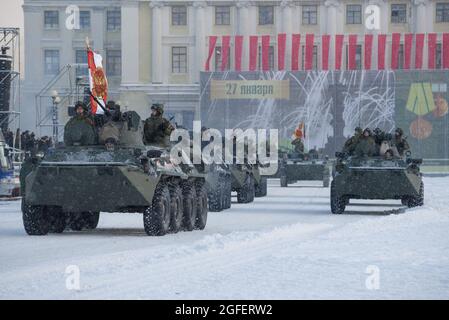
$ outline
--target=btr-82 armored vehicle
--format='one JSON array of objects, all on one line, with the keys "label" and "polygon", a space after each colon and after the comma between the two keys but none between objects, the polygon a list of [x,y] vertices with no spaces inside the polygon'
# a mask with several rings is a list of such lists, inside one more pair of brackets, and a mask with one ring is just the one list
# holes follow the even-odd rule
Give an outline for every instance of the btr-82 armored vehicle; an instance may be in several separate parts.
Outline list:
[{"label": "btr-82 armored vehicle", "polygon": [[380,157],[364,157],[348,156],[342,153],[336,152],[337,160],[333,172],[333,179],[330,192],[331,212],[335,214],[339,214],[343,213],[350,199],[400,199],[402,203],[410,208],[423,205],[424,199],[424,186],[420,169],[421,159],[411,159],[409,153],[406,158],[394,157],[390,158]]},{"label": "btr-82 armored vehicle", "polygon": [[67,227],[73,230],[92,229],[97,226],[100,212],[143,212],[143,223],[146,234],[161,236],[167,233],[182,230],[204,229],[207,221],[207,194],[204,174],[175,165],[170,161],[169,152],[162,148],[144,145],[142,140],[143,134],[143,124],[138,114],[133,111],[122,114],[118,120],[104,124],[112,130],[104,130],[102,139],[107,144],[82,146],[76,144],[76,139],[81,139],[83,135],[78,132],[73,135],[73,145],[48,150],[43,157],[35,157],[22,167],[21,181],[24,194],[22,200],[23,221],[26,232],[30,235],[44,235],[50,232],[63,232]]}]

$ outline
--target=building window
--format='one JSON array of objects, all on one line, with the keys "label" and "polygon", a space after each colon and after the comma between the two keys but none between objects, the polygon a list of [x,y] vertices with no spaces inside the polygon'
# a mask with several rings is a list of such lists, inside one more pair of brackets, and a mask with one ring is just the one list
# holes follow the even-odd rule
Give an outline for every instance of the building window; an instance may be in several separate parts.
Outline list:
[{"label": "building window", "polygon": [[187,73],[187,47],[172,47],[172,73],[182,74],[183,73]]},{"label": "building window", "polygon": [[110,31],[117,31],[121,30],[121,10],[119,9],[115,9],[113,10],[108,10],[107,13],[107,30]]},{"label": "building window", "polygon": [[302,24],[305,25],[316,25],[317,23],[317,6],[311,5],[306,5],[302,6]]},{"label": "building window", "polygon": [[121,50],[107,50],[106,53],[106,72],[108,76],[121,76],[121,69],[122,65],[121,58]]},{"label": "building window", "polygon": [[407,21],[407,4],[392,4],[391,7],[391,22],[394,23],[406,23]]},{"label": "building window", "polygon": [[[273,46],[269,46],[269,57],[268,55],[269,63],[269,70],[274,70],[274,62],[275,58],[274,53],[274,48]],[[259,47],[258,58],[258,70],[262,70],[263,69],[262,62],[262,47]]]},{"label": "building window", "polygon": [[274,24],[274,6],[259,6],[259,25],[269,25]]},{"label": "building window", "polygon": [[[313,70],[317,70],[318,68],[318,50],[317,46],[314,46],[313,49],[312,68]],[[302,46],[301,50],[302,58],[302,68],[304,71],[306,66],[305,61],[305,46]]]},{"label": "building window", "polygon": [[172,14],[172,25],[176,26],[181,25],[187,25],[187,7],[185,6],[172,6],[171,10]]},{"label": "building window", "polygon": [[361,24],[362,18],[362,6],[360,5],[347,5],[346,8],[346,23],[349,24]]},{"label": "building window", "polygon": [[[215,71],[221,71],[222,59],[222,48],[220,47],[216,47],[215,52]],[[228,51],[227,64],[225,71],[230,70],[231,58],[229,53]]]},{"label": "building window", "polygon": [[230,25],[230,7],[228,6],[216,6],[215,9],[215,24],[218,25]]},{"label": "building window", "polygon": [[[87,58],[87,51],[84,49],[79,49],[75,51],[75,55],[76,71],[76,75],[77,77],[86,76],[88,75]],[[84,65],[79,65],[82,64]]]},{"label": "building window", "polygon": [[47,10],[49,11],[44,11],[44,25],[45,29],[58,29],[59,27],[59,12],[56,10]]},{"label": "building window", "polygon": [[[356,45],[355,65],[355,69],[359,70],[362,69],[362,45]],[[348,71],[349,69],[349,46],[347,46],[346,49],[346,67]]]},{"label": "building window", "polygon": [[45,50],[44,53],[44,73],[47,75],[55,75],[59,73],[60,65],[60,57],[59,50]]},{"label": "building window", "polygon": [[90,11],[80,11],[80,16],[79,14],[80,22],[80,29],[83,30],[89,30],[91,26]]},{"label": "building window", "polygon": [[449,3],[437,3],[436,6],[436,22],[449,22]]},{"label": "building window", "polygon": [[436,53],[435,62],[435,68],[437,69],[441,69],[442,67],[442,47],[441,43],[438,43],[436,46],[436,50],[435,55]]}]

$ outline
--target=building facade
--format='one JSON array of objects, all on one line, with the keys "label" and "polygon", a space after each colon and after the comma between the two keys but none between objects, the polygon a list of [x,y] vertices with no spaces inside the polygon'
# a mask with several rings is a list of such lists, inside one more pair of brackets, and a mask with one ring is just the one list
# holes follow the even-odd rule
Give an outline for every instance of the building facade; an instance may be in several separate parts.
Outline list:
[{"label": "building facade", "polygon": [[[47,1],[24,0],[26,65],[25,108],[34,108],[28,101],[63,66],[71,63],[84,62],[84,37],[89,36],[96,51],[103,55],[113,98],[130,108],[137,110],[143,118],[148,116],[150,102],[165,102],[167,112],[178,123],[189,127],[192,120],[199,117],[199,72],[203,71],[208,54],[209,36],[219,36],[210,61],[210,71],[221,71],[221,36],[242,35],[245,39],[243,43],[241,69],[248,70],[249,35],[270,35],[270,68],[277,71],[277,35],[284,32],[288,38],[293,34],[315,34],[315,43],[313,68],[321,69],[320,48],[320,35],[359,34],[358,65],[362,65],[363,35],[369,33],[387,35],[387,57],[390,51],[392,33],[437,33],[437,69],[441,61],[441,33],[449,31],[449,0],[334,0],[222,1],[218,0],[202,1],[190,0],[153,1],[137,0]],[[68,30],[64,25],[67,7],[76,2],[80,10],[80,30]],[[291,41],[286,41],[285,69],[290,70],[291,52]],[[379,21],[366,21],[371,16],[364,11],[377,5]],[[236,63],[230,53],[227,65],[231,71]],[[378,24],[378,29],[370,30],[369,23]],[[330,67],[334,64],[334,57],[331,53],[329,60]],[[21,121],[32,129],[32,121]],[[231,37],[230,52],[234,50],[233,36]],[[347,67],[346,59],[343,59],[343,69]],[[373,54],[373,64],[376,65],[376,58]],[[426,61],[427,49],[422,60]],[[304,39],[300,46],[304,50]],[[345,48],[348,40],[345,36]]]}]

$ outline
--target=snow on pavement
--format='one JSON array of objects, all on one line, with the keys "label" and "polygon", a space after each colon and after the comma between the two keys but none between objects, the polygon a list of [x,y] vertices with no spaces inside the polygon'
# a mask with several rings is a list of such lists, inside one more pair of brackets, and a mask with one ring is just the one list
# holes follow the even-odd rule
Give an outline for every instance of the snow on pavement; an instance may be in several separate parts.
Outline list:
[{"label": "snow on pavement", "polygon": [[[257,198],[253,204],[236,204],[234,199],[231,209],[220,213],[210,213],[205,231],[182,232],[161,237],[149,237],[144,234],[141,214],[101,214],[98,230],[81,232],[68,232],[40,237],[30,237],[25,234],[21,220],[20,201],[0,202],[0,299],[22,298],[63,299],[125,298],[131,299],[256,299],[341,298],[426,298],[449,299],[449,199],[447,189],[449,178],[425,178],[425,206],[405,211],[398,201],[376,202],[357,201],[342,215],[332,215],[329,211],[329,189],[312,186],[297,185],[280,189],[278,180],[270,180],[267,198]],[[71,265],[80,267],[80,291],[66,289],[66,268]],[[366,284],[378,274],[378,289]]]}]

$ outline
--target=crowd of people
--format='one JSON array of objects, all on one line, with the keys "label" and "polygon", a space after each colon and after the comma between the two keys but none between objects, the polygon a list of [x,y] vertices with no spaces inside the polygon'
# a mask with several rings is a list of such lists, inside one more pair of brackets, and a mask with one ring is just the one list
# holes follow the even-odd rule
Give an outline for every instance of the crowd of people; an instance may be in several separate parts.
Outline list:
[{"label": "crowd of people", "polygon": [[24,151],[26,153],[33,153],[37,151],[45,151],[52,146],[52,137],[44,136],[40,138],[36,137],[35,133],[28,130],[21,132],[19,127],[15,133],[9,129],[2,129],[2,131],[6,144],[11,148]]},{"label": "crowd of people", "polygon": [[353,136],[346,141],[344,145],[343,152],[348,155],[359,156],[382,156],[388,159],[396,157],[403,157],[410,148],[403,131],[401,128],[396,128],[394,134],[388,133],[378,128],[377,128],[372,131],[368,128],[363,129],[359,127],[357,127]]}]

